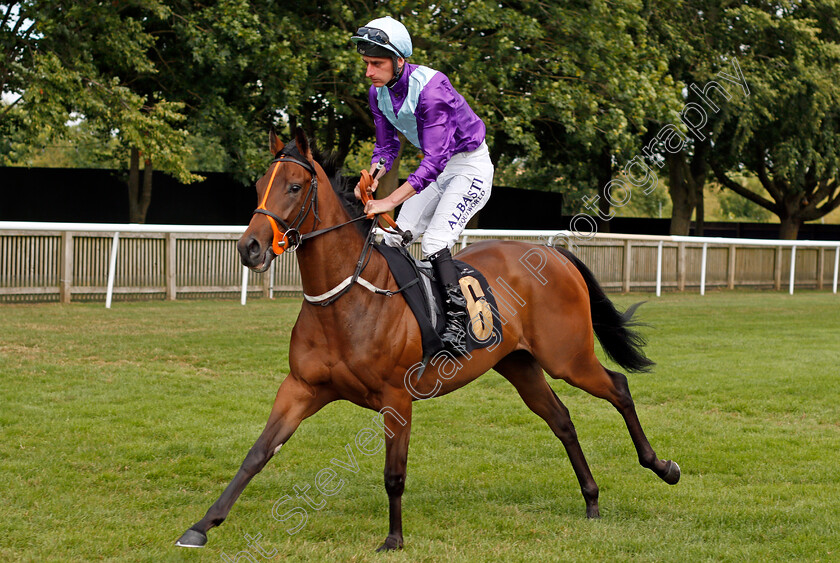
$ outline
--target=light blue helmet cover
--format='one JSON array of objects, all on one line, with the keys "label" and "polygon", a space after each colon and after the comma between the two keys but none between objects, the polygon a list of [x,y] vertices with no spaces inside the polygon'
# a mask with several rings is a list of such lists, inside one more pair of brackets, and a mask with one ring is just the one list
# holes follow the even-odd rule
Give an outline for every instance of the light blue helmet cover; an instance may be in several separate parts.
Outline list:
[{"label": "light blue helmet cover", "polygon": [[371,20],[365,27],[378,29],[384,31],[388,36],[390,45],[368,40],[365,36],[354,35],[351,39],[355,44],[361,41],[366,41],[382,47],[400,57],[408,58],[412,55],[413,49],[411,38],[405,26],[400,22],[388,16]]}]

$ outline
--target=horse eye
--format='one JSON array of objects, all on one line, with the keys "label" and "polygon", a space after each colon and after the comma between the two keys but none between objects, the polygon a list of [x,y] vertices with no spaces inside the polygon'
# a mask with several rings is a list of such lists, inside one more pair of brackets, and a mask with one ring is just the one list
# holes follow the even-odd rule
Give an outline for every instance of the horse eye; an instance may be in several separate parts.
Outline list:
[{"label": "horse eye", "polygon": [[293,184],[289,186],[288,191],[291,193],[295,193],[299,192],[302,188],[301,185],[297,184]]}]

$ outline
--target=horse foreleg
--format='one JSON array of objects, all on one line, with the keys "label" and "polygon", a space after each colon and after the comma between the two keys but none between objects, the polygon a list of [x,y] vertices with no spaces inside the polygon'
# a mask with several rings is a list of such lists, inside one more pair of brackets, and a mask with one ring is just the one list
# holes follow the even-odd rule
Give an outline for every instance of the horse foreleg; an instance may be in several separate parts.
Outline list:
[{"label": "horse foreleg", "polygon": [[196,523],[177,540],[176,545],[183,547],[203,547],[206,543],[208,530],[221,524],[226,518],[233,505],[252,478],[263,469],[266,464],[295,431],[302,420],[315,413],[330,400],[327,397],[289,375],[281,384],[265,428],[248,453],[231,482],[201,520]]},{"label": "horse foreleg", "polygon": [[402,549],[403,543],[401,498],[404,491],[407,467],[407,457],[410,433],[412,407],[410,397],[406,396],[379,411],[384,414],[386,450],[384,476],[384,482],[389,501],[389,532],[384,542],[376,551],[386,551]]}]

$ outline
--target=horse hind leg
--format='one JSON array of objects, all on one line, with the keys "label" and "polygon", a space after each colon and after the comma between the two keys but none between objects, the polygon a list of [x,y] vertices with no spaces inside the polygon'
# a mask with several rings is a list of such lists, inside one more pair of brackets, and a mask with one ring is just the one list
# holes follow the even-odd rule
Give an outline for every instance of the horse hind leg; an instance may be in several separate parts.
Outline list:
[{"label": "horse hind leg", "polygon": [[626,376],[622,373],[609,370],[601,366],[602,370],[609,376],[617,392],[617,400],[611,402],[619,411],[624,419],[638,454],[640,464],[644,467],[650,469],[664,481],[669,484],[674,485],[680,480],[681,471],[677,463],[671,460],[662,460],[658,458],[643,430],[637,415]]},{"label": "horse hind leg", "polygon": [[207,533],[211,528],[219,526],[226,518],[235,502],[252,478],[263,469],[266,464],[292,435],[302,420],[315,413],[330,400],[322,394],[314,391],[289,375],[280,386],[268,420],[262,433],[249,451],[233,479],[213,505],[209,508],[204,517],[184,533],[175,543],[180,547],[203,547],[207,541]]},{"label": "horse hind leg", "polygon": [[493,368],[511,382],[527,406],[536,414],[545,420],[548,425],[564,446],[580,485],[586,506],[586,517],[591,518],[600,518],[598,500],[599,490],[590,470],[579,442],[567,408],[559,399],[547,383],[541,367],[530,353],[524,352],[516,352],[507,356]]},{"label": "horse hind leg", "polygon": [[659,459],[649,442],[641,426],[629,388],[626,375],[610,370],[601,365],[594,353],[567,370],[553,370],[550,366],[545,369],[552,377],[562,379],[594,396],[605,399],[613,405],[623,417],[638,455],[639,462],[642,466],[651,470],[665,482],[672,485],[679,481],[681,474],[680,468],[675,461]]}]

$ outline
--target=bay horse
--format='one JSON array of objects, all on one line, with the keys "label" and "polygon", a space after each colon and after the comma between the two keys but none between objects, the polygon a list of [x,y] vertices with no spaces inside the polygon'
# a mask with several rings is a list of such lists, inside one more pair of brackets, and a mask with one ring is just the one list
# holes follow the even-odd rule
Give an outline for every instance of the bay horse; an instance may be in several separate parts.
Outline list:
[{"label": "bay horse", "polygon": [[[641,463],[670,485],[679,482],[680,468],[674,461],[659,459],[646,438],[634,407],[625,375],[605,368],[594,355],[594,330],[607,354],[628,371],[645,371],[652,363],[641,351],[643,341],[630,327],[635,306],[620,314],[586,266],[570,252],[549,246],[510,241],[489,241],[472,244],[456,256],[505,288],[495,296],[509,303],[499,343],[470,352],[456,361],[430,362],[418,380],[412,375],[422,356],[421,339],[417,321],[402,297],[370,289],[398,290],[383,256],[377,252],[365,254],[368,241],[360,230],[348,225],[347,182],[336,176],[331,179],[314,156],[306,136],[298,128],[293,145],[285,146],[272,131],[269,136],[269,149],[276,158],[256,186],[260,205],[237,245],[243,264],[257,271],[265,271],[278,253],[296,247],[304,295],[321,299],[304,301],[291,335],[289,355],[290,372],[279,387],[268,421],[227,488],[201,519],[181,536],[176,545],[195,548],[206,544],[208,530],[221,524],[248,483],[284,445],[302,421],[332,401],[346,400],[384,414],[385,467],[384,481],[389,503],[389,532],[379,550],[394,550],[403,547],[401,499],[404,491],[413,400],[454,392],[493,368],[509,381],[532,411],[544,419],[566,450],[583,495],[587,518],[599,518],[598,489],[580,445],[567,409],[551,389],[543,372],[610,402],[623,417]],[[359,283],[346,283],[358,269]]]}]

